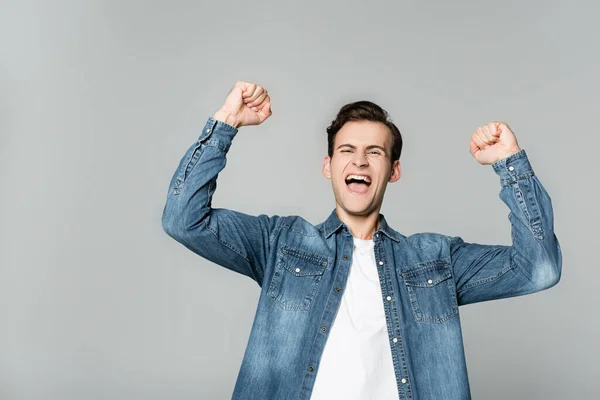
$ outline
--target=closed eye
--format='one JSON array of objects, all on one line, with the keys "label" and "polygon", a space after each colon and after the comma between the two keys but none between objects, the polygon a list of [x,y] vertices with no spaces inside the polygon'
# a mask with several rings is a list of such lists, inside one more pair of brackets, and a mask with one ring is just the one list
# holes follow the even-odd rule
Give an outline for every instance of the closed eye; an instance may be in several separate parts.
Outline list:
[{"label": "closed eye", "polygon": [[[375,155],[381,155],[382,153],[378,150],[371,150],[366,152],[368,153],[366,154]],[[355,150],[351,149],[343,149],[339,151],[343,153],[351,153]]]}]

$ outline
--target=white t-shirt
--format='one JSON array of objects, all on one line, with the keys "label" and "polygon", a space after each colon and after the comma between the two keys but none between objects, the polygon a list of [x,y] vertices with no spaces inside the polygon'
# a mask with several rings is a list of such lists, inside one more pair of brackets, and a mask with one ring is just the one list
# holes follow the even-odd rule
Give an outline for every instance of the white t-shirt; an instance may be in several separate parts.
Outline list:
[{"label": "white t-shirt", "polygon": [[353,400],[375,399],[380,400],[399,399],[386,323],[382,295],[375,260],[373,241],[354,238],[353,260],[350,269],[347,285],[342,297],[340,307],[332,325],[322,356],[312,394],[311,400],[329,400],[336,399]]}]

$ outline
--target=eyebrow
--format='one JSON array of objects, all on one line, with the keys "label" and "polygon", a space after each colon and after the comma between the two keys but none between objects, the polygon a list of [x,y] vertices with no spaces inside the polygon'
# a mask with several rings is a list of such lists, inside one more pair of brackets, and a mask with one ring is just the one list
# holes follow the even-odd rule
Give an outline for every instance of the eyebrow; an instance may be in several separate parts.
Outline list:
[{"label": "eyebrow", "polygon": [[[368,147],[367,145],[367,150],[374,148],[380,149],[381,150],[385,153],[387,152],[383,146],[375,145],[369,145]],[[349,147],[353,149],[357,149],[356,148],[354,145],[347,143],[346,144],[342,144],[338,146],[336,150],[341,148],[342,147]]]}]

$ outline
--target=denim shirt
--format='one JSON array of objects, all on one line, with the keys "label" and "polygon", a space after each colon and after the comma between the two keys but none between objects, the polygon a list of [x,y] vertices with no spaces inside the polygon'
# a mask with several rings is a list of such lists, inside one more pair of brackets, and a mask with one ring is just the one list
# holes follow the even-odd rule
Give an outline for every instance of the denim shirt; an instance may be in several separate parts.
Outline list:
[{"label": "denim shirt", "polygon": [[[232,397],[238,399],[309,399],[324,348],[344,291],[352,261],[353,235],[333,210],[325,222],[315,225],[298,216],[253,216],[227,209],[212,208],[211,199],[216,189],[218,173],[226,166],[226,154],[238,129],[210,117],[198,139],[185,153],[171,181],[162,217],[162,225],[167,234],[198,255],[219,265],[252,278],[261,288],[256,314]],[[405,236],[391,228],[380,213],[380,227],[372,236],[399,398],[444,400],[471,399],[460,323],[459,306],[472,303],[523,295],[550,288],[560,280],[563,254],[554,231],[551,199],[532,169],[525,151],[521,150],[491,165],[500,178],[500,197],[510,210],[508,217],[512,227],[512,245],[486,245],[465,242],[459,237],[427,232]]]}]

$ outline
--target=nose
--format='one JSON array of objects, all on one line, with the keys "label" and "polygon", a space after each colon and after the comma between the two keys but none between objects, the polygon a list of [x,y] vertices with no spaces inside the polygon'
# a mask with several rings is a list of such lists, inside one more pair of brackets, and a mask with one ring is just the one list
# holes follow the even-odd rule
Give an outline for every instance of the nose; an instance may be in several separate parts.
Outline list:
[{"label": "nose", "polygon": [[365,153],[359,151],[355,151],[354,154],[353,162],[356,166],[360,167],[364,166],[368,166],[368,158],[367,158]]}]

